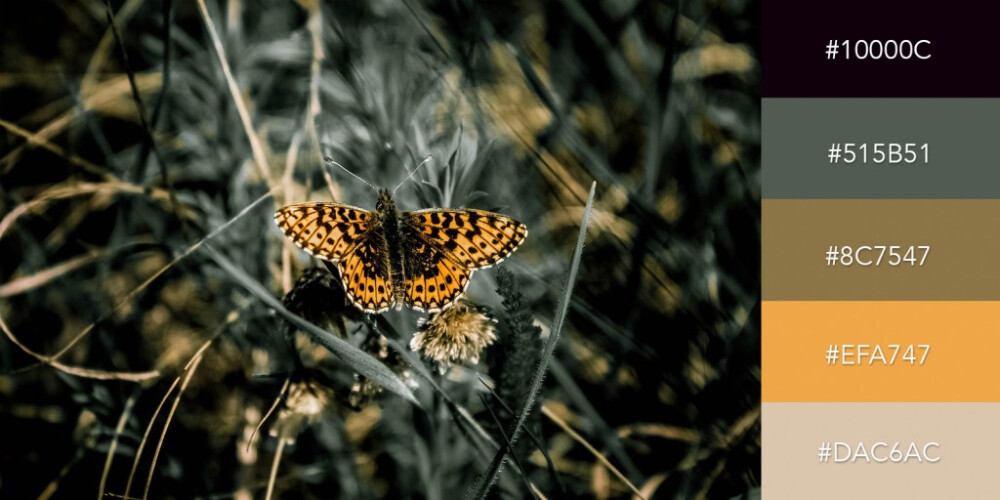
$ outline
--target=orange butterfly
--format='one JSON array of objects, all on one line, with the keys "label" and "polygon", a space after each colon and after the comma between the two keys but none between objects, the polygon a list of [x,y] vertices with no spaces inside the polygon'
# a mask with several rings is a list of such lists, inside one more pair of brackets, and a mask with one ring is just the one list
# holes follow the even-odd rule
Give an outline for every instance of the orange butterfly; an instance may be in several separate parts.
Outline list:
[{"label": "orange butterfly", "polygon": [[474,209],[430,209],[400,213],[396,208],[389,191],[382,189],[374,212],[339,203],[327,202],[310,202],[286,206],[275,212],[275,222],[295,244],[310,254],[337,264],[347,296],[354,305],[368,313],[380,313],[394,306],[399,309],[405,304],[422,311],[436,312],[449,306],[465,292],[473,272],[501,262],[520,246],[529,232],[524,224],[503,215]]}]

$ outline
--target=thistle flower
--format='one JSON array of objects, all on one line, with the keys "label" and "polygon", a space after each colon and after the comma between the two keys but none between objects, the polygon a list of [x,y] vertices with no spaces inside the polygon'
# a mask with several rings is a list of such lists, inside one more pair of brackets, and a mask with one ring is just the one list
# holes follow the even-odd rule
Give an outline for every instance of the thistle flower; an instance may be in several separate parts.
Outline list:
[{"label": "thistle flower", "polygon": [[418,328],[410,343],[410,348],[437,362],[442,373],[452,364],[466,361],[477,363],[484,348],[492,344],[496,339],[496,320],[490,316],[485,308],[471,304],[463,300],[458,300],[451,307],[418,320]]}]

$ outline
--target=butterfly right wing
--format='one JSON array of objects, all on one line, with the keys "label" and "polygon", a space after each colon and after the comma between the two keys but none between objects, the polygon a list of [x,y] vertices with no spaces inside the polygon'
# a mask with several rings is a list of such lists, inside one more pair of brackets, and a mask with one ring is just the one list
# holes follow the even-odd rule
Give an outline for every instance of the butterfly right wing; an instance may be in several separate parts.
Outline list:
[{"label": "butterfly right wing", "polygon": [[496,213],[472,209],[426,209],[402,214],[402,225],[410,227],[420,232],[423,240],[440,248],[456,263],[465,269],[472,270],[487,268],[502,261],[517,249],[527,236],[527,229],[525,225],[509,217]]},{"label": "butterfly right wing", "polygon": [[464,268],[439,245],[422,234],[421,229],[405,219],[400,225],[400,235],[403,248],[405,277],[405,302],[412,307],[429,313],[439,311],[449,306],[465,292],[472,274],[474,270]]},{"label": "butterfly right wing", "polygon": [[372,214],[365,210],[344,204],[329,202],[308,202],[283,207],[275,212],[275,221],[287,237],[300,248],[312,255],[333,262],[338,262],[347,255],[363,240],[371,225]]}]

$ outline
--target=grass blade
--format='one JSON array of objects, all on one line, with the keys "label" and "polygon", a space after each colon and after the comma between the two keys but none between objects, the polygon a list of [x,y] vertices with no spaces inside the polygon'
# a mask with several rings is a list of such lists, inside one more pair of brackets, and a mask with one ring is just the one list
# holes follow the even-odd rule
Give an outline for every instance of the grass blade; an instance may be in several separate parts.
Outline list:
[{"label": "grass blade", "polygon": [[285,308],[272,294],[210,245],[203,246],[209,256],[240,285],[284,318],[301,329],[319,343],[345,361],[352,369],[388,390],[402,397],[419,407],[420,405],[411,391],[401,379],[382,363],[363,351]]},{"label": "grass blade", "polygon": [[250,144],[252,155],[258,169],[259,174],[266,184],[270,185],[269,165],[263,144],[252,125],[252,119],[250,115],[227,59],[221,38],[216,30],[214,22],[209,13],[204,0],[198,0],[197,4],[202,18],[212,41],[212,45],[221,67],[230,94]]},{"label": "grass blade", "polygon": [[431,373],[415,354],[406,346],[401,344],[396,340],[399,336],[385,318],[378,317],[376,321],[378,328],[390,334],[385,336],[388,343],[412,369],[432,387],[441,397],[460,424],[464,424],[463,430],[468,430],[469,441],[477,450],[486,451],[482,443],[486,443],[492,447],[491,451],[499,446],[489,433],[472,417],[468,410],[456,402],[436,381]]},{"label": "grass blade", "polygon": [[539,364],[536,369],[533,379],[511,432],[509,442],[505,443],[498,451],[488,469],[477,480],[471,491],[470,498],[484,499],[497,478],[512,444],[516,442],[522,426],[530,413],[535,399],[541,387],[548,366],[548,362],[553,354],[563,327],[570,302],[573,287],[579,267],[595,195],[596,181],[591,186],[583,216],[576,246],[562,296],[558,302],[550,333],[544,348]]},{"label": "grass blade", "polygon": [[107,454],[99,486],[98,500],[103,500],[106,486],[106,482],[115,456],[120,437],[128,420],[131,416],[131,412],[138,397],[138,392],[136,391],[129,397],[121,414],[113,435]]},{"label": "grass blade", "polygon": [[585,438],[575,431],[572,427],[546,406],[542,406],[541,411],[545,415],[553,422],[561,428],[573,439],[582,445],[610,472],[632,491],[636,497],[645,500],[643,493],[618,469],[601,453],[588,442]]},{"label": "grass blade", "polygon": [[594,436],[599,437],[601,444],[608,449],[620,464],[631,481],[636,482],[641,476],[639,470],[627,454],[618,434],[612,430],[600,413],[587,398],[570,373],[558,360],[553,360],[551,364],[551,371],[554,379],[568,396],[570,402],[577,407],[595,428]]},{"label": "grass blade", "polygon": [[[554,463],[545,447],[537,436],[529,430],[526,430],[528,437],[543,456],[550,474],[553,480],[558,486],[561,493],[566,494],[566,489],[555,467]],[[493,400],[497,402],[503,409],[513,415],[514,411],[487,383],[480,375],[478,378],[482,386],[493,396]],[[503,437],[506,442],[507,438],[504,433]],[[498,427],[503,425],[497,422]]]},{"label": "grass blade", "polygon": [[[503,426],[498,416],[492,408],[489,400],[483,394],[479,394],[482,403],[487,410],[496,425],[505,447],[512,448],[512,444],[503,429]],[[520,461],[515,453],[511,453],[511,457],[514,461],[517,467],[523,472],[519,475],[526,489],[531,495],[533,499],[538,500],[538,497],[535,493],[530,482],[526,477],[527,470]]]}]

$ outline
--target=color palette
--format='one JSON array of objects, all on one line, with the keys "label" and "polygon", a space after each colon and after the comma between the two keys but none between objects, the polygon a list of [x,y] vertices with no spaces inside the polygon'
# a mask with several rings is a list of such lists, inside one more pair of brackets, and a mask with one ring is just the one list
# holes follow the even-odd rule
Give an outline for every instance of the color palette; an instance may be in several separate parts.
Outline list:
[{"label": "color palette", "polygon": [[853,0],[829,6],[791,1],[769,1],[763,6],[764,44],[762,255],[762,390],[763,412],[762,490],[764,498],[1000,498],[1000,484],[992,478],[999,464],[1000,364],[994,358],[1000,350],[1000,170],[994,165],[1000,81],[983,59],[999,6],[961,1],[930,11],[917,4],[895,0],[872,3]]}]

